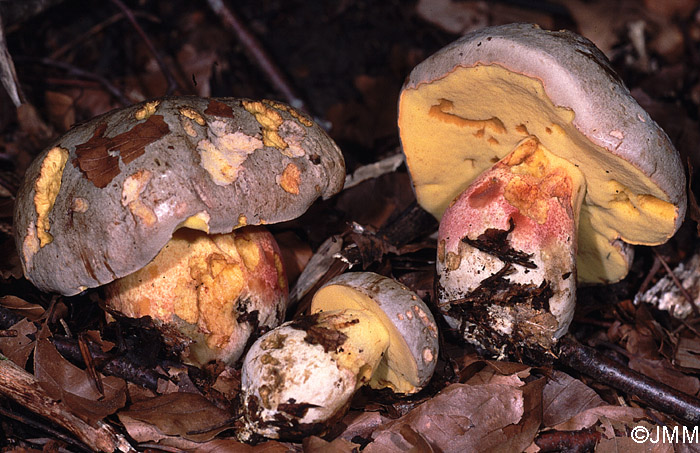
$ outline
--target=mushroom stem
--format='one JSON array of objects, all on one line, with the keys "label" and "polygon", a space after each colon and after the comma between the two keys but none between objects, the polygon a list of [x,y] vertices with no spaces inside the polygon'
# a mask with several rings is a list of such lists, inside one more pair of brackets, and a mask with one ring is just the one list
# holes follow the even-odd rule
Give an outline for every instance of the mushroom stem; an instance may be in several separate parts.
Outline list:
[{"label": "mushroom stem", "polygon": [[468,341],[497,354],[510,353],[537,348],[548,352],[566,332],[573,316],[575,302],[577,225],[581,202],[586,189],[584,177],[575,166],[545,149],[535,137],[528,137],[519,143],[514,150],[475,180],[447,209],[440,225],[438,243],[439,304],[448,321]]},{"label": "mushroom stem", "polygon": [[342,417],[354,392],[370,380],[389,344],[389,333],[379,318],[370,312],[349,309],[325,312],[303,317],[285,324],[261,337],[251,348],[244,361],[242,375],[242,390],[248,428],[255,433],[271,438],[286,437],[295,438],[324,430],[327,423]]},{"label": "mushroom stem", "polygon": [[[250,336],[259,328],[274,328],[283,320],[287,301],[287,282],[277,243],[271,233],[261,226],[247,226],[226,234],[211,234],[187,228],[179,229],[157,256],[143,268],[106,286],[106,304],[110,309],[132,318],[150,316],[161,329],[167,342],[183,350],[183,359],[192,365],[201,366],[212,360],[219,360],[230,365],[236,363],[242,354]],[[197,221],[191,220],[185,224],[191,227],[197,225]]]}]

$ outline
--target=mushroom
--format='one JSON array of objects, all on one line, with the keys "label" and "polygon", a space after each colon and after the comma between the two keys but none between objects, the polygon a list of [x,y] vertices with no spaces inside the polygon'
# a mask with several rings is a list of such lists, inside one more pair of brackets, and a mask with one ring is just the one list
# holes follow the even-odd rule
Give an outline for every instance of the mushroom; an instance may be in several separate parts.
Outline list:
[{"label": "mushroom", "polygon": [[440,308],[452,328],[458,329],[465,339],[496,354],[530,349],[548,352],[566,332],[573,316],[576,283],[615,283],[628,273],[634,245],[653,245],[665,242],[680,227],[686,208],[684,171],[678,154],[665,133],[634,100],[603,54],[588,40],[568,31],[548,32],[528,23],[489,27],[464,36],[419,64],[410,74],[400,94],[399,119],[401,142],[419,204],[441,221],[438,236],[438,297]]},{"label": "mushroom", "polygon": [[247,428],[246,435],[253,433],[271,438],[298,438],[326,431],[345,414],[352,396],[361,385],[368,385],[374,389],[388,388],[397,393],[408,394],[418,392],[430,380],[436,364],[438,349],[438,333],[434,318],[426,306],[416,294],[390,278],[369,272],[344,273],[329,281],[314,295],[309,315],[286,323],[262,336],[253,344],[243,360],[242,373],[242,398]]},{"label": "mushroom", "polygon": [[[251,329],[239,333],[235,324],[248,320],[272,327],[282,320],[287,298],[286,279],[273,236],[258,229],[228,234],[241,227],[286,221],[298,217],[319,197],[327,198],[341,190],[345,175],[342,153],[324,131],[304,115],[286,105],[275,102],[228,98],[167,97],[116,110],[74,127],[41,154],[29,168],[17,196],[14,220],[15,237],[25,275],[38,289],[69,295],[114,282],[106,292],[115,309],[136,315],[150,314],[165,326],[180,325],[184,330],[205,335],[207,342],[217,347],[213,355],[231,361],[242,352],[241,345],[227,345],[222,336],[244,342]],[[254,275],[254,282],[244,282],[243,275]],[[182,282],[168,281],[173,276],[183,276]],[[218,321],[214,312],[224,310]],[[222,332],[208,331],[221,326]]]}]

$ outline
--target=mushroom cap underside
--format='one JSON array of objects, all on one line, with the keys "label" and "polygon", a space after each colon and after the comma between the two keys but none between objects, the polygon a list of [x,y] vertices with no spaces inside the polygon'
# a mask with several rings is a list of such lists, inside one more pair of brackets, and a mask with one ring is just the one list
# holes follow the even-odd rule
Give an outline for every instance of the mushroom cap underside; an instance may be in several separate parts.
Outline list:
[{"label": "mushroom cap underside", "polygon": [[366,311],[372,313],[379,318],[388,330],[390,338],[389,346],[382,361],[375,372],[369,385],[375,388],[391,387],[396,393],[413,393],[421,389],[431,378],[436,364],[438,352],[438,335],[437,326],[431,312],[420,298],[411,290],[392,279],[370,272],[351,272],[337,276],[324,285],[314,296],[311,306],[311,313],[345,309]]},{"label": "mushroom cap underside", "polygon": [[185,226],[211,233],[227,233],[240,226],[280,222],[298,217],[319,197],[327,198],[341,190],[346,175],[341,151],[322,129],[303,114],[279,102],[229,98],[167,97],[113,111],[74,127],[40,155],[29,168],[17,197],[14,222],[16,242],[27,278],[42,290],[72,295],[88,288],[105,284],[141,268],[154,258],[178,228]]},{"label": "mushroom cap underside", "polygon": [[418,65],[406,81],[399,100],[399,125],[402,144],[418,201],[427,210],[439,218],[450,203],[479,175],[514,149],[522,140],[534,136],[551,152],[579,167],[586,177],[586,192],[579,218],[578,276],[582,282],[604,282],[620,280],[627,273],[630,248],[624,243],[650,245],[665,242],[678,228],[684,217],[686,207],[684,170],[679,155],[664,132],[637,103],[613,71],[602,53],[587,40],[570,32],[549,32],[529,24],[511,24],[488,28],[466,35]]}]

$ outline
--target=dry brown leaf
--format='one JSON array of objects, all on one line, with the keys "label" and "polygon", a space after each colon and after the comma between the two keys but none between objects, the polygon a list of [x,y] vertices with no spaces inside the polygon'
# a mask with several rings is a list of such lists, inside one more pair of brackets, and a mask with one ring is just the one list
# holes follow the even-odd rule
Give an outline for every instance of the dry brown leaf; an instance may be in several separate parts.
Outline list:
[{"label": "dry brown leaf", "polygon": [[490,451],[508,453],[514,451],[523,451],[533,442],[537,434],[542,423],[543,403],[542,392],[547,380],[543,377],[529,383],[522,387],[524,399],[524,415],[519,423],[507,426],[503,429],[506,440]]},{"label": "dry brown leaf", "polygon": [[584,410],[565,422],[556,425],[553,429],[573,431],[591,427],[598,423],[602,425],[602,430],[606,437],[610,438],[614,437],[615,433],[614,425],[622,423],[623,425],[633,427],[641,420],[646,417],[646,413],[644,409],[638,408],[605,405]]},{"label": "dry brown leaf", "polygon": [[44,390],[52,397],[58,400],[63,400],[73,411],[76,415],[94,424],[106,416],[114,413],[126,404],[126,384],[124,380],[111,376],[100,375],[104,394],[100,394],[96,388],[95,383],[86,371],[79,368],[72,364],[59,353],[49,339],[49,329],[45,327],[40,330],[34,353],[34,371],[37,379]]},{"label": "dry brown leaf", "polygon": [[340,437],[346,440],[351,440],[358,436],[365,439],[370,439],[373,432],[382,425],[390,421],[390,419],[382,415],[378,412],[368,412],[349,411],[341,422],[347,426]]},{"label": "dry brown leaf", "polygon": [[45,91],[46,104],[46,108],[49,120],[54,127],[60,132],[65,132],[76,122],[76,116],[74,99],[67,94],[55,91]]},{"label": "dry brown leaf", "polygon": [[10,330],[15,330],[18,336],[10,337],[0,337],[0,351],[3,355],[22,368],[24,368],[29,357],[34,348],[35,344],[34,338],[37,331],[36,325],[27,319],[23,319],[10,327]]},{"label": "dry brown leaf", "polygon": [[445,452],[483,451],[501,445],[505,437],[504,428],[510,425],[519,423],[524,413],[524,399],[522,389],[508,385],[496,384],[478,385],[452,384],[436,396],[422,404],[400,419],[391,422],[375,431],[373,435],[374,441],[365,448],[364,452],[371,453],[394,451],[407,451],[416,446],[402,432],[402,428],[407,426],[433,447]]},{"label": "dry brown leaf", "polygon": [[233,438],[218,438],[205,442],[195,442],[181,437],[171,436],[165,436],[157,445],[164,447],[163,451],[170,451],[174,448],[179,452],[204,453],[288,453],[296,450],[285,444],[275,441],[268,441],[254,446],[242,443]]},{"label": "dry brown leaf", "polygon": [[520,387],[525,384],[522,378],[527,376],[521,376],[517,373],[509,374],[503,374],[500,369],[495,367],[494,364],[498,365],[498,362],[486,362],[487,366],[476,373],[465,382],[471,385],[500,384],[516,387]]},{"label": "dry brown leaf", "polygon": [[684,368],[700,369],[700,339],[696,337],[688,338],[682,336],[679,340],[674,356],[674,364]]},{"label": "dry brown leaf", "polygon": [[303,444],[304,453],[353,453],[360,446],[342,438],[337,438],[330,442],[327,441],[316,436],[311,436],[304,439]]},{"label": "dry brown leaf", "polygon": [[241,373],[240,369],[234,369],[230,367],[226,367],[222,372],[218,373],[217,378],[212,388],[220,393],[225,398],[229,401],[234,401],[240,392],[241,388]]},{"label": "dry brown leaf", "polygon": [[665,19],[670,19],[687,18],[694,11],[698,8],[698,4],[697,0],[666,0],[662,1],[656,0],[645,0],[644,4],[651,14],[662,16]]},{"label": "dry brown leaf", "polygon": [[420,17],[430,23],[439,27],[448,32],[461,35],[466,33],[489,25],[489,9],[487,3],[483,1],[470,2],[447,0],[420,0],[416,6],[416,11]]},{"label": "dry brown leaf", "polygon": [[241,443],[233,439],[215,439],[200,445],[193,449],[193,453],[288,453],[294,450],[288,445],[274,441],[269,441],[253,446]]},{"label": "dry brown leaf", "polygon": [[[672,453],[675,451],[673,443],[655,442],[648,441],[644,442],[635,441],[632,437],[624,436],[616,436],[612,438],[602,438],[595,449],[595,453],[618,453],[622,452],[649,453]],[[655,428],[651,428],[651,433],[655,432]],[[653,438],[656,439],[656,434],[653,434]],[[643,426],[641,424],[637,426]]]},{"label": "dry brown leaf", "polygon": [[678,390],[691,395],[697,395],[700,390],[700,380],[696,377],[686,374],[671,367],[667,360],[663,359],[655,360],[635,357],[630,360],[628,364],[630,368],[658,381],[666,384]]},{"label": "dry brown leaf", "polygon": [[587,409],[600,406],[605,404],[598,394],[592,389],[579,380],[572,377],[562,372],[554,370],[543,391],[543,422],[545,427],[551,427],[570,419],[579,413]]},{"label": "dry brown leaf", "polygon": [[199,394],[179,392],[162,395],[133,404],[125,411],[121,411],[118,415],[132,437],[140,442],[153,441],[159,441],[170,436],[177,436],[197,442],[204,442],[212,439],[220,432],[229,428],[231,415],[217,407]]},{"label": "dry brown leaf", "polygon": [[644,18],[644,7],[636,0],[624,0],[612,2],[607,0],[586,1],[582,0],[557,0],[557,2],[568,8],[578,26],[578,32],[593,42],[610,59],[612,55],[612,49],[619,41],[621,36],[627,32],[627,23]]},{"label": "dry brown leaf", "polygon": [[0,296],[0,306],[8,309],[26,318],[31,321],[38,321],[45,315],[45,309],[40,305],[31,303],[19,297],[12,295]]}]

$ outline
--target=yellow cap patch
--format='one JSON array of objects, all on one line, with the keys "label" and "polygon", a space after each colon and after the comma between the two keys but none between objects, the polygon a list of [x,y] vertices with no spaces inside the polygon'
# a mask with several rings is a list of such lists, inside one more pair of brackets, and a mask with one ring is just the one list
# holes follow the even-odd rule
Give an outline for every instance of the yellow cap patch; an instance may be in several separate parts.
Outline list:
[{"label": "yellow cap patch", "polygon": [[56,198],[60,190],[63,171],[69,155],[68,150],[58,147],[54,147],[48,152],[41,165],[39,176],[35,182],[34,186],[35,190],[34,203],[37,214],[36,228],[41,248],[53,241],[53,238],[49,232],[50,226],[49,215],[55,203]]}]

